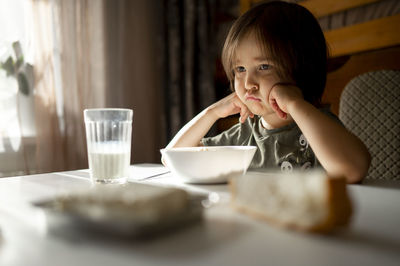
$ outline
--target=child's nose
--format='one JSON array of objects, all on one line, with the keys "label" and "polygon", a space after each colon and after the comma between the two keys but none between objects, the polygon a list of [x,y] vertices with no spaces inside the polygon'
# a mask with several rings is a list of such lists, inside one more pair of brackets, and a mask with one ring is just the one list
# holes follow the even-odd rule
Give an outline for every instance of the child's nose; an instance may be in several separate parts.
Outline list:
[{"label": "child's nose", "polygon": [[255,79],[254,76],[254,75],[248,73],[246,77],[245,86],[246,90],[257,90],[258,88],[258,84]]}]

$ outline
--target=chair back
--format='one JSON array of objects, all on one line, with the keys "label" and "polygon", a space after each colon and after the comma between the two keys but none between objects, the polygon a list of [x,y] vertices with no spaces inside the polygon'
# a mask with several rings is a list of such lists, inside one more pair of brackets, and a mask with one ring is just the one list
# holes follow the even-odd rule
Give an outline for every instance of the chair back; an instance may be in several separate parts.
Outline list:
[{"label": "chair back", "polygon": [[341,95],[339,110],[339,117],[347,129],[360,138],[368,148],[372,158],[370,169],[363,183],[367,183],[378,179],[383,180],[400,180],[400,71],[392,70],[381,70],[362,74],[352,79],[345,87]]}]

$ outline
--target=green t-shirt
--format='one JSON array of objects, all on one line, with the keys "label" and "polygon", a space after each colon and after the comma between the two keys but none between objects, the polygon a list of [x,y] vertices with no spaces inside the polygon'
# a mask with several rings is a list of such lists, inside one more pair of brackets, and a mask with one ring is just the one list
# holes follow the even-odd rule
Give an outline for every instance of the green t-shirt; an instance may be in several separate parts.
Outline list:
[{"label": "green t-shirt", "polygon": [[[258,147],[249,168],[252,170],[259,169],[272,170],[291,171],[294,169],[307,169],[321,166],[308,142],[299,128],[294,122],[284,127],[270,130],[266,129],[262,126],[261,117],[257,116],[253,118],[249,118],[242,124],[240,123],[236,124],[229,129],[216,136],[202,139],[203,146],[225,146],[230,145],[253,146]],[[323,110],[323,112],[339,121],[339,119],[332,113]]]}]

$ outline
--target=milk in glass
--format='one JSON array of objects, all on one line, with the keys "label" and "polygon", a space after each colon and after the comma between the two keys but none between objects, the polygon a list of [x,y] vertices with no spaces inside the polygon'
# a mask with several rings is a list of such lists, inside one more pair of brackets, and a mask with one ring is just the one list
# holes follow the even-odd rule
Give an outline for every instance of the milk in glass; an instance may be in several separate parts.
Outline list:
[{"label": "milk in glass", "polygon": [[107,180],[111,183],[119,183],[125,181],[129,175],[130,155],[130,143],[118,142],[114,142],[111,141],[107,142],[94,144],[89,151],[89,166],[93,180],[98,182],[102,182],[102,180]]}]

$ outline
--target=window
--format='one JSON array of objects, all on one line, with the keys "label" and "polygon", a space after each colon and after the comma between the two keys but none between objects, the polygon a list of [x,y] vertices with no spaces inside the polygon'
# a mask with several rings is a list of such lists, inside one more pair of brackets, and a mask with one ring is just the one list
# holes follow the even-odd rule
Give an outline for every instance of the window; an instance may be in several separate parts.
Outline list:
[{"label": "window", "polygon": [[19,165],[25,161],[20,158],[26,150],[22,152],[22,140],[27,146],[24,148],[32,150],[34,145],[33,137],[36,135],[35,125],[34,108],[33,85],[33,70],[32,66],[33,54],[31,33],[32,19],[31,12],[30,1],[26,0],[18,0],[8,1],[0,0],[0,42],[0,62],[1,66],[0,71],[0,176],[15,172],[24,167]]}]

